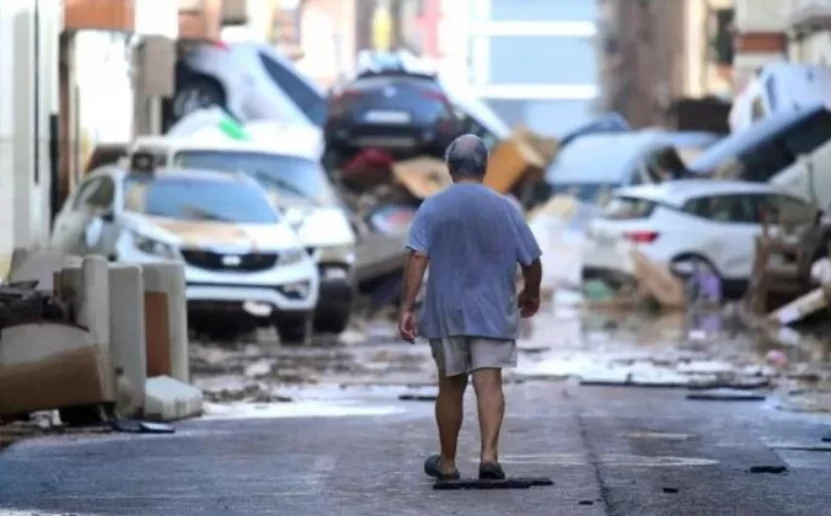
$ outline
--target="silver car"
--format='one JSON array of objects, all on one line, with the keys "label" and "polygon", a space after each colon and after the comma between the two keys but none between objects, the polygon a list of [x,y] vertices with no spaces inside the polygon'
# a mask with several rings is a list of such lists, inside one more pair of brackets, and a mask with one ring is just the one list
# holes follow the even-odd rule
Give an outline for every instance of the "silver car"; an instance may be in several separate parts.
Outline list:
[{"label": "silver car", "polygon": [[172,103],[172,114],[176,120],[196,110],[217,105],[223,108],[242,123],[260,120],[282,121],[297,124],[311,124],[322,127],[326,117],[326,106],[325,95],[316,84],[304,76],[287,57],[271,46],[254,42],[197,44],[177,64],[177,90]]}]

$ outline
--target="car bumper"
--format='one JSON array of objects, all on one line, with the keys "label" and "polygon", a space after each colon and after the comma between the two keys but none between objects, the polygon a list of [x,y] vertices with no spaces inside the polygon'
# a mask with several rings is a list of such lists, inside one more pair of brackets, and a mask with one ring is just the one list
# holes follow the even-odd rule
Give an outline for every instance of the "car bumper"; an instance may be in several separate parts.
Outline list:
[{"label": "car bumper", "polygon": [[392,126],[380,126],[360,124],[349,124],[330,127],[327,131],[327,138],[330,142],[358,148],[375,147],[393,150],[406,150],[419,147],[449,143],[448,138],[436,133],[432,127],[410,126],[400,128]]},{"label": "car bumper", "polygon": [[[306,280],[274,286],[227,285],[199,283],[188,283],[186,293],[189,309],[197,310],[226,309],[239,309],[246,310],[248,304],[260,305],[269,307],[272,312],[293,311],[311,311],[317,303],[319,298],[317,289],[318,285],[311,281]],[[297,291],[301,289],[307,290],[307,294],[303,296]]]}]

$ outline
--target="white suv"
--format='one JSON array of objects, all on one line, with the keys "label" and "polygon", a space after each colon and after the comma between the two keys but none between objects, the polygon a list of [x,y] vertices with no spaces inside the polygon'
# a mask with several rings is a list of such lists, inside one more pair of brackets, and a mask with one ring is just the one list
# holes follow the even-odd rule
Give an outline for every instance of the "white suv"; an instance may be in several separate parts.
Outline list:
[{"label": "white suv", "polygon": [[676,270],[683,270],[682,264],[696,261],[699,266],[708,267],[722,279],[727,292],[742,291],[751,275],[755,252],[755,237],[761,234],[763,216],[774,224],[782,210],[795,211],[806,221],[815,220],[819,212],[815,207],[768,184],[717,180],[680,180],[618,189],[604,209],[603,214],[590,223],[583,255],[584,277],[630,273],[626,250],[635,247],[653,261],[668,263]]},{"label": "white suv", "polygon": [[319,160],[319,150],[313,141],[304,143],[304,139],[289,128],[284,136],[267,142],[224,138],[213,139],[194,136],[188,138],[140,137],[136,139],[130,152],[131,159],[142,155],[162,166],[203,170],[238,171],[258,181],[294,227],[303,246],[318,264],[321,278],[320,300],[315,310],[315,328],[321,332],[340,333],[348,326],[356,293],[354,270],[356,255],[356,236],[336,191]]},{"label": "white suv", "polygon": [[223,338],[232,338],[259,325],[275,324],[283,341],[307,343],[311,336],[314,310],[318,301],[320,280],[316,264],[301,244],[291,225],[272,204],[259,184],[245,175],[201,170],[161,171],[157,174],[130,174],[120,167],[106,166],[90,173],[68,199],[56,219],[50,245],[68,254],[99,254],[118,261],[137,264],[166,260],[179,260],[184,262],[189,321],[190,327]]}]

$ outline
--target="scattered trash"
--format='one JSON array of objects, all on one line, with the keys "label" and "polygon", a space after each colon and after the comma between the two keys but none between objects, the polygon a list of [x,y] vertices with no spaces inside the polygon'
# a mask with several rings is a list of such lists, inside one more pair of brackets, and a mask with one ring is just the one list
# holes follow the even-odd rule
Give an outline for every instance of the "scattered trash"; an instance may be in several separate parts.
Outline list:
[{"label": "scattered trash", "polygon": [[272,361],[265,359],[260,360],[250,364],[245,368],[244,375],[249,378],[257,378],[269,375],[272,371],[273,363]]},{"label": "scattered trash", "polygon": [[787,467],[779,465],[757,465],[749,467],[748,473],[757,474],[767,473],[772,474],[782,474],[788,471]]},{"label": "scattered trash", "polygon": [[437,401],[437,395],[431,394],[409,394],[405,393],[398,396],[398,399],[402,401]]},{"label": "scattered trash", "polygon": [[767,445],[770,449],[781,450],[803,451],[820,452],[831,452],[831,445],[817,444],[786,443],[767,443]]},{"label": "scattered trash", "polygon": [[553,480],[547,477],[518,477],[499,480],[464,479],[454,480],[442,480],[434,483],[433,489],[438,490],[484,489],[526,489],[537,486],[550,486],[554,485]]},{"label": "scattered trash", "polygon": [[688,393],[685,399],[694,400],[717,401],[764,401],[767,396],[735,389],[712,389]]},{"label": "scattered trash", "polygon": [[111,422],[110,426],[114,431],[126,433],[138,433],[161,434],[170,434],[175,433],[175,429],[173,426],[163,423],[151,422],[125,419]]},{"label": "scattered trash", "polygon": [[828,300],[824,288],[818,288],[800,297],[775,311],[768,316],[769,321],[784,325],[790,325],[828,306]]},{"label": "scattered trash", "polygon": [[786,354],[780,350],[771,350],[765,355],[765,360],[767,364],[778,369],[784,369],[788,364],[788,358]]},{"label": "scattered trash", "polygon": [[670,433],[650,432],[633,432],[631,433],[625,434],[625,437],[632,439],[654,439],[661,440],[682,441],[693,440],[696,436],[689,434]]}]

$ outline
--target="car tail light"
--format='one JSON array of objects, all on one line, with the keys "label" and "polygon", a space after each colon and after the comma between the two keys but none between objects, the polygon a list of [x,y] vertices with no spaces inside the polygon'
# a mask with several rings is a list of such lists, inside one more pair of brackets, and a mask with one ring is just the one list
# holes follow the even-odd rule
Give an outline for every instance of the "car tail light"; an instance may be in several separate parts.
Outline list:
[{"label": "car tail light", "polygon": [[421,96],[431,99],[436,100],[443,102],[447,102],[447,98],[445,94],[439,91],[428,89],[424,89],[419,92]]},{"label": "car tail light", "polygon": [[229,50],[230,48],[228,44],[222,41],[213,41],[212,44],[214,47],[223,50]]},{"label": "car tail light", "polygon": [[652,231],[632,231],[624,233],[624,238],[634,243],[643,244],[641,243],[646,243],[646,244],[654,242],[658,237],[659,233]]}]

